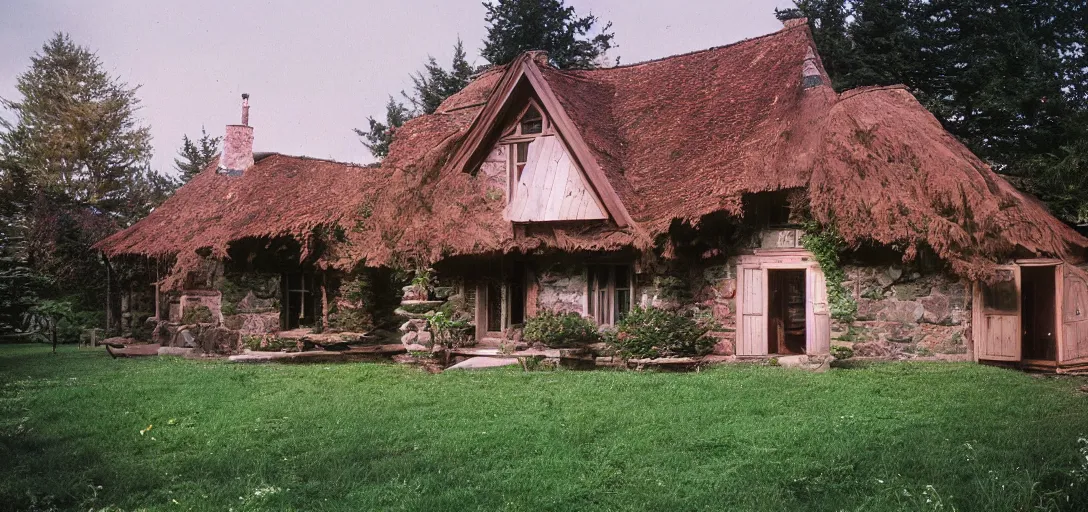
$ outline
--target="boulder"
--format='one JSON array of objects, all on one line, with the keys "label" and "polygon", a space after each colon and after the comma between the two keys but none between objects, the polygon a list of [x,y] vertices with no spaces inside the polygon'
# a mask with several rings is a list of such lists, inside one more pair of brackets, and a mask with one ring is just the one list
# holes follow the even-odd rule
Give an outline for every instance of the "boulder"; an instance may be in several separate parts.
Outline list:
[{"label": "boulder", "polygon": [[422,331],[417,333],[417,343],[429,347],[434,344],[433,337],[432,333],[426,331]]},{"label": "boulder", "polygon": [[718,356],[730,356],[734,355],[734,347],[733,343],[729,340],[723,340],[718,341],[712,348],[712,354]]},{"label": "boulder", "polygon": [[853,347],[855,357],[890,358],[897,358],[902,352],[902,347],[893,343],[882,341],[855,343]]},{"label": "boulder", "polygon": [[922,319],[924,312],[924,308],[920,303],[912,301],[886,300],[883,308],[875,314],[876,319],[889,322],[912,323],[917,323]]},{"label": "boulder", "polygon": [[410,318],[400,326],[400,332],[415,332],[422,331],[426,328],[427,322],[425,319],[417,318]]},{"label": "boulder", "polygon": [[414,331],[410,331],[401,336],[400,340],[402,344],[406,345],[415,344],[418,336],[418,332]]},{"label": "boulder", "polygon": [[922,318],[926,323],[945,325],[951,324],[953,319],[953,311],[949,297],[939,293],[935,293],[917,300],[923,307],[923,314]]}]

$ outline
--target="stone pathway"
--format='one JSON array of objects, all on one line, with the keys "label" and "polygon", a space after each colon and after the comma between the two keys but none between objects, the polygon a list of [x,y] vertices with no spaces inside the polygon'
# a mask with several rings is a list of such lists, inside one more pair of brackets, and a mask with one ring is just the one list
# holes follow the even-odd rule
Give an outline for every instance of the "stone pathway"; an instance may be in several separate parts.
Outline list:
[{"label": "stone pathway", "polygon": [[446,371],[459,369],[464,370],[480,369],[506,366],[519,365],[518,359],[514,358],[484,357],[473,357],[447,368]]}]

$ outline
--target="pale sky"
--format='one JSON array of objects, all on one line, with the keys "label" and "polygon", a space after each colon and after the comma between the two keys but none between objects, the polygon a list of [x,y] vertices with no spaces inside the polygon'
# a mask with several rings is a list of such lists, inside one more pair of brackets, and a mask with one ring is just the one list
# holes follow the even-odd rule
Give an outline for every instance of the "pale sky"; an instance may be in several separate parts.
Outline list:
[{"label": "pale sky", "polygon": [[[382,119],[388,95],[411,88],[410,74],[421,69],[429,54],[447,66],[457,37],[463,39],[471,63],[483,64],[478,51],[486,31],[481,0],[285,1],[187,0],[183,2],[112,0],[0,0],[0,97],[16,99],[15,80],[30,65],[30,58],[56,31],[68,32],[75,42],[96,51],[109,73],[132,85],[140,84],[141,118],[151,127],[154,149],[153,168],[174,174],[173,162],[183,134],[198,135],[203,125],[211,135],[222,135],[224,125],[239,122],[241,92],[251,93],[251,123],[255,128],[255,149],[368,164],[374,160],[351,129],[365,127],[368,114]],[[581,14],[592,14],[612,23],[617,47],[609,55],[630,63],[727,44],[778,30],[782,25],[773,17],[773,8],[792,6],[791,0],[566,0]]]}]

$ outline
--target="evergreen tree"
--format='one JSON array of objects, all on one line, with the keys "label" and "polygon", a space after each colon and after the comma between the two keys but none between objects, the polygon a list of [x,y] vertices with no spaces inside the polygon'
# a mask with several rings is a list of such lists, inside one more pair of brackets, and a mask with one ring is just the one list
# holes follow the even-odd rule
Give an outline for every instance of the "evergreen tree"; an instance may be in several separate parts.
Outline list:
[{"label": "evergreen tree", "polygon": [[775,12],[782,18],[808,16],[814,39],[837,91],[867,85],[906,84],[943,125],[997,170],[1048,203],[1056,214],[1071,222],[1088,222],[1088,183],[1080,177],[1088,174],[1088,128],[1084,125],[1088,115],[1088,37],[1088,6],[1081,0],[797,0],[795,8]]},{"label": "evergreen tree", "polygon": [[824,67],[832,81],[833,88],[841,90],[850,86],[843,81],[856,67],[856,56],[847,30],[848,20],[852,14],[850,5],[844,0],[795,0],[795,8],[775,9],[775,16],[781,20],[807,18]]},{"label": "evergreen tree", "polygon": [[390,96],[386,108],[385,123],[378,121],[372,117],[368,117],[369,128],[365,131],[357,128],[353,131],[360,137],[363,144],[376,158],[381,159],[388,155],[389,149],[392,142],[395,130],[413,117],[410,110]]},{"label": "evergreen tree", "polygon": [[506,64],[525,51],[540,50],[546,51],[552,64],[559,68],[587,69],[595,67],[607,51],[614,47],[614,34],[610,32],[611,22],[607,22],[598,30],[593,30],[599,19],[592,15],[580,17],[571,6],[566,6],[564,0],[489,0],[483,4],[486,10],[485,20],[488,32],[481,54],[489,62],[494,65]]},{"label": "evergreen tree", "polygon": [[50,299],[70,299],[75,308],[96,312],[89,315],[79,314],[72,318],[100,318],[104,284],[104,266],[90,246],[119,228],[145,215],[171,192],[172,180],[149,169],[151,150],[149,129],[137,120],[137,87],[131,87],[107,74],[95,53],[72,42],[67,35],[58,33],[35,54],[27,71],[16,78],[19,100],[0,100],[9,115],[0,117],[0,236],[0,258],[7,258],[0,271],[19,274],[21,282],[35,285],[18,293],[38,303]]},{"label": "evergreen tree", "polygon": [[439,65],[434,57],[428,57],[428,61],[423,72],[418,72],[412,78],[414,85],[415,95],[408,98],[416,110],[424,114],[434,113],[445,99],[463,89],[470,81],[474,70],[467,60],[462,41],[459,38],[454,47],[454,53],[450,69],[448,71]]},{"label": "evergreen tree", "polygon": [[61,197],[111,213],[131,194],[128,187],[136,184],[130,178],[146,169],[151,153],[149,128],[139,124],[136,114],[139,104],[136,89],[114,79],[105,72],[97,56],[87,49],[74,44],[67,35],[58,33],[32,59],[31,68],[17,78],[16,87],[22,97],[21,101],[2,100],[1,104],[14,115],[14,121],[0,118],[0,152],[21,154],[32,185],[52,197]]},{"label": "evergreen tree", "polygon": [[445,99],[461,90],[468,85],[475,70],[468,62],[461,40],[459,38],[454,47],[454,53],[450,69],[446,70],[438,64],[435,58],[429,57],[423,71],[412,76],[414,88],[412,96],[402,91],[401,94],[413,108],[408,107],[391,96],[387,104],[384,123],[368,116],[368,126],[366,130],[355,128],[354,132],[360,137],[361,141],[376,158],[381,159],[387,155],[395,130],[411,119],[421,114],[433,114]]},{"label": "evergreen tree", "polygon": [[216,156],[222,137],[210,137],[202,126],[200,139],[194,140],[183,134],[183,143],[174,161],[175,167],[179,172],[179,179],[181,183],[186,183],[206,168]]}]

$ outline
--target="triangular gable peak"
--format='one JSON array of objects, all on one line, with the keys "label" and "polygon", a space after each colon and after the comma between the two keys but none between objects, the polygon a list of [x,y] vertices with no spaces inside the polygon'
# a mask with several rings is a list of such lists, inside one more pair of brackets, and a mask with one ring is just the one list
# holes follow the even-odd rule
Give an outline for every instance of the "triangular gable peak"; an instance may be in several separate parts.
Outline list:
[{"label": "triangular gable peak", "polygon": [[[632,224],[628,213],[577,129],[540,72],[534,59],[538,53],[530,52],[520,56],[511,64],[466,134],[462,146],[448,164],[458,171],[477,173],[483,165],[492,166],[506,162],[505,186],[508,202],[506,217],[512,222],[540,222],[574,220],[612,220],[621,228]],[[539,114],[539,133],[524,133],[519,128],[526,114],[534,111]]]}]

